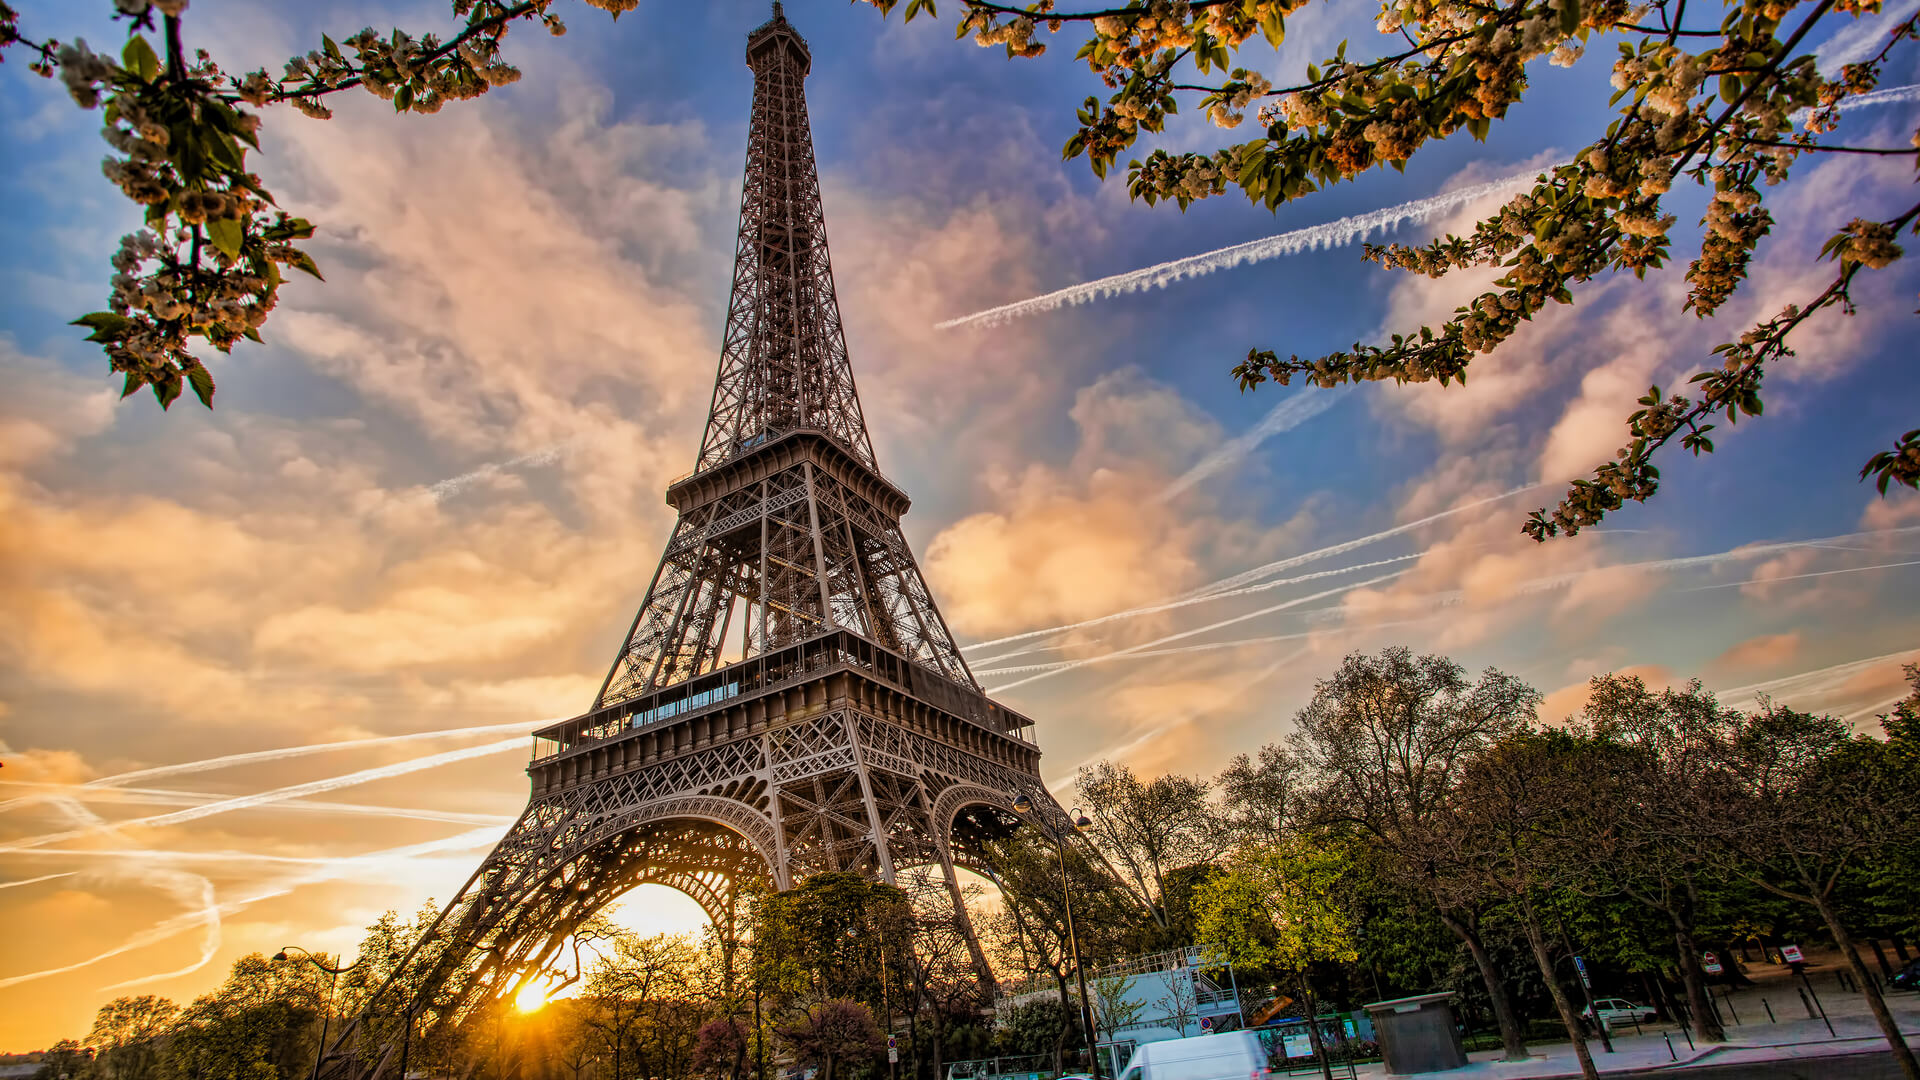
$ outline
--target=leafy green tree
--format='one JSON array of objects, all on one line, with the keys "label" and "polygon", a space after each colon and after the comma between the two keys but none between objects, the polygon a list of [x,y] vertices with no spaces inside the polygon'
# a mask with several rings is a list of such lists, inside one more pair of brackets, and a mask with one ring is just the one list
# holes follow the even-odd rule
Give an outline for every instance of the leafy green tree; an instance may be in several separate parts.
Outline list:
[{"label": "leafy green tree", "polygon": [[100,1008],[86,1042],[96,1051],[95,1069],[108,1080],[149,1080],[159,1063],[164,1039],[179,1013],[179,1007],[169,1000],[152,994],[114,999]]},{"label": "leafy green tree", "polygon": [[237,959],[225,983],[182,1009],[167,1044],[167,1071],[186,1080],[287,1080],[310,1068],[318,1019],[325,1002],[325,976],[301,960],[274,961],[257,952]]},{"label": "leafy green tree", "polygon": [[913,933],[914,913],[903,889],[846,871],[816,874],[789,891],[769,894],[759,899],[754,916],[754,974],[780,1008],[801,997],[814,1001],[845,997],[882,1009],[890,987],[900,987],[906,953]]},{"label": "leafy green tree", "polygon": [[[1492,5],[1443,0],[1382,0],[1379,50],[1349,58],[1346,41],[1296,85],[1276,88],[1258,72],[1234,66],[1238,49],[1257,35],[1276,46],[1308,0],[1205,0],[1064,7],[1049,0],[1022,8],[992,0],[964,0],[959,33],[1023,57],[1046,52],[1040,29],[1084,35],[1076,53],[1111,94],[1086,99],[1064,150],[1104,176],[1144,133],[1157,132],[1185,98],[1221,128],[1237,128],[1253,111],[1260,133],[1209,152],[1155,152],[1128,164],[1128,190],[1134,198],[1189,203],[1235,189],[1269,210],[1381,166],[1403,170],[1422,148],[1460,132],[1482,140],[1529,88],[1528,65],[1573,65],[1590,44],[1617,43],[1613,82],[1618,119],[1463,238],[1450,236],[1420,248],[1367,246],[1368,259],[1435,278],[1463,268],[1497,268],[1503,275],[1444,323],[1310,360],[1255,348],[1234,371],[1244,388],[1299,378],[1318,388],[1365,380],[1450,384],[1464,380],[1474,357],[1494,351],[1549,304],[1573,304],[1591,280],[1617,270],[1641,275],[1668,262],[1675,216],[1664,207],[1676,184],[1707,196],[1703,240],[1687,271],[1686,309],[1704,317],[1720,309],[1742,284],[1758,244],[1775,223],[1765,195],[1805,156],[1862,155],[1913,160],[1920,149],[1830,139],[1839,108],[1910,64],[1920,16],[1906,16],[1866,55],[1823,75],[1807,45],[1814,36],[1880,9],[1880,4],[1801,0],[1688,7],[1684,0],[1516,0]],[[1538,540],[1594,524],[1629,499],[1644,501],[1658,489],[1656,455],[1672,441],[1694,454],[1710,452],[1715,420],[1759,415],[1761,379],[1791,355],[1790,338],[1808,318],[1826,309],[1853,310],[1856,277],[1902,258],[1897,236],[1920,225],[1920,202],[1883,219],[1823,201],[1814,212],[1834,234],[1820,254],[1836,266],[1827,283],[1715,350],[1691,397],[1652,388],[1629,419],[1623,449],[1573,485],[1553,512],[1535,511],[1523,528]],[[1920,428],[1869,460],[1860,474],[1888,484],[1920,485]],[[906,0],[906,18],[933,10],[929,0]],[[871,0],[885,11],[901,0]]]}]

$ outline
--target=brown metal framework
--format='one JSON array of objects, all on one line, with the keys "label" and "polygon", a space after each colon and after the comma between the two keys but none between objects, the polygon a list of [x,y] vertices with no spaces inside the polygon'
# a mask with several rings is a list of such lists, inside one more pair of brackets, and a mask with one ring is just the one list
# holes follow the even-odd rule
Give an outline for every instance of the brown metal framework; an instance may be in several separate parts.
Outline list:
[{"label": "brown metal framework", "polygon": [[555,962],[570,935],[590,915],[637,884],[654,882],[683,890],[717,921],[732,919],[736,886],[755,878],[782,890],[819,871],[859,871],[892,882],[908,867],[938,867],[984,982],[992,981],[961,898],[956,865],[985,870],[972,839],[1022,791],[1064,821],[1040,782],[1030,720],[987,699],[968,669],[926,586],[899,525],[909,499],[879,473],[859,405],[837,310],[803,90],[811,53],[774,3],[774,17],[748,37],[755,89],[732,294],[714,395],[695,471],[667,489],[679,518],[639,612],[591,710],[536,734],[529,806],[400,967],[411,975],[389,983],[327,1051],[329,1076],[378,1076],[394,1064],[390,1018],[410,1013],[444,1022],[479,1002],[507,996]]}]

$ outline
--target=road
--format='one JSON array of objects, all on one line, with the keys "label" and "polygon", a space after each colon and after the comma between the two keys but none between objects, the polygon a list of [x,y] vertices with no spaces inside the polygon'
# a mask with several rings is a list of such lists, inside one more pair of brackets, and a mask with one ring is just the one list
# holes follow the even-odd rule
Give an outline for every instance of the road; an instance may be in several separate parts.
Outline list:
[{"label": "road", "polygon": [[1609,1073],[1604,1076],[1684,1078],[1696,1080],[1900,1080],[1900,1072],[1891,1054],[1883,1050],[1869,1053],[1736,1064],[1646,1070],[1617,1074]]}]

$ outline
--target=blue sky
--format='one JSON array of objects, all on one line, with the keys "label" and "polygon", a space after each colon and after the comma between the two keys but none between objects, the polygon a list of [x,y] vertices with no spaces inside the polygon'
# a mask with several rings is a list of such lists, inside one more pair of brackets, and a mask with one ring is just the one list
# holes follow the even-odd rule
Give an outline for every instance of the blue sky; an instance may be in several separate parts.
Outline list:
[{"label": "blue sky", "polygon": [[[0,358],[13,388],[1,406],[0,743],[13,796],[61,794],[0,809],[5,842],[92,829],[54,854],[0,851],[0,885],[66,874],[0,891],[0,920],[46,927],[0,967],[0,1046],[17,1050],[81,1032],[110,985],[190,997],[249,949],[350,946],[374,914],[456,888],[487,842],[465,834],[524,804],[518,750],[323,793],[360,810],[294,804],[105,830],[207,797],[277,789],[513,736],[511,732],[375,745],[79,792],[57,790],[126,771],[237,752],[567,716],[589,704],[672,524],[660,492],[691,465],[718,351],[752,83],[740,55],[759,3],[647,4],[615,23],[583,5],[563,6],[567,37],[517,32],[506,49],[525,79],[433,117],[394,116],[370,96],[346,99],[329,123],[271,112],[256,165],[284,206],[321,224],[313,249],[329,282],[291,284],[260,345],[214,360],[218,408],[115,401],[101,358],[66,321],[102,305],[109,254],[135,217],[98,172],[97,121],[16,62],[1,66]],[[1867,456],[1913,425],[1913,261],[1868,278],[1859,314],[1809,325],[1797,362],[1770,378],[1767,416],[1726,431],[1709,460],[1664,459],[1662,495],[1583,536],[1538,547],[1518,535],[1522,515],[1612,453],[1634,396],[1694,372],[1710,346],[1815,287],[1817,246],[1835,226],[1912,198],[1899,167],[1806,164],[1770,201],[1779,220],[1744,297],[1705,325],[1678,308],[1692,228],[1676,235],[1676,265],[1643,284],[1606,279],[1475,365],[1469,386],[1341,389],[1335,405],[1170,500],[1155,493],[1301,389],[1239,393],[1227,373],[1251,345],[1311,355],[1442,317],[1486,279],[1428,282],[1362,264],[1357,245],[1295,256],[981,330],[934,331],[934,322],[1097,277],[1394,204],[1571,155],[1605,127],[1609,42],[1571,71],[1538,66],[1531,96],[1484,144],[1457,137],[1414,161],[1268,213],[1232,196],[1178,209],[1137,205],[1058,154],[1094,81],[1063,42],[1036,62],[952,41],[951,19],[902,26],[863,6],[798,0],[787,9],[817,58],[808,93],[849,346],[883,469],[917,500],[906,525],[948,618],[968,643],[1101,617],[1538,481],[1551,484],[1286,573],[1299,574],[1409,555],[1402,563],[1133,618],[969,654],[976,670],[1090,660],[1069,670],[981,675],[1011,703],[1036,718],[1049,780],[1096,756],[1200,774],[1287,732],[1287,719],[1344,652],[1399,643],[1518,673],[1548,695],[1550,719],[1577,709],[1587,676],[1621,668],[1866,718],[1897,691],[1899,658],[1920,649],[1920,566],[1920,502],[1878,499],[1853,476]],[[194,2],[188,32],[241,72],[365,26],[445,29],[439,4]],[[1314,5],[1294,20],[1287,45],[1243,57],[1281,84],[1347,36],[1369,48],[1373,13]],[[25,3],[27,32],[118,45],[106,1]],[[1842,132],[1886,146],[1908,138],[1915,107],[1853,113]],[[1348,590],[1167,644],[1205,651],[1096,658],[1334,588]],[[1850,538],[1664,569],[1645,562],[1842,535]],[[1159,142],[1179,150],[1219,144],[1223,135],[1184,115]],[[1468,227],[1484,205],[1389,235],[1405,243]],[[419,811],[369,833],[367,807]],[[1671,206],[1689,223],[1700,201],[1683,190]]]}]

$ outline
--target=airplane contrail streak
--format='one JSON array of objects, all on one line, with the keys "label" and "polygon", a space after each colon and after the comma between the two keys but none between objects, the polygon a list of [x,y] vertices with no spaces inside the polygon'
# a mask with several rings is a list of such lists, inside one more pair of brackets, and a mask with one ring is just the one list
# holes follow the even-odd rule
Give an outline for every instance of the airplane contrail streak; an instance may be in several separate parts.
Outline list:
[{"label": "airplane contrail streak", "polygon": [[[253,904],[290,893],[296,886],[352,876],[337,872],[342,869],[363,868],[371,873],[385,868],[389,875],[393,866],[424,855],[490,845],[498,841],[504,829],[486,827],[444,838],[358,855],[317,861],[322,867],[304,875],[294,875],[248,897],[217,903],[210,909],[217,917],[232,914]],[[118,946],[78,962],[0,979],[0,989],[26,982],[82,969],[177,935],[204,922],[205,911],[197,911],[168,919],[136,934]],[[171,976],[177,973],[167,973],[119,983],[105,989],[117,989]],[[283,861],[286,857],[268,857],[264,861]]]},{"label": "airplane contrail streak", "polygon": [[14,881],[0,882],[0,890],[26,886],[48,881],[74,876],[76,872],[69,871]]},{"label": "airplane contrail streak", "polygon": [[1306,563],[1341,554],[1405,533],[1442,519],[1503,500],[1536,488],[1552,485],[1557,482],[1544,481],[1520,486],[1502,493],[1463,504],[1372,534],[1273,562],[1221,580],[1186,594],[1188,596],[1209,595],[1241,587],[1247,583]]},{"label": "airplane contrail streak", "polygon": [[[516,738],[409,760],[333,777],[225,799],[195,807],[114,823],[111,828],[154,827],[183,823],[223,813],[252,808],[408,774],[453,763],[526,747],[524,739]],[[48,834],[0,846],[0,853],[17,851],[49,844],[99,831],[96,827]]]},{"label": "airplane contrail streak", "polygon": [[1272,436],[1289,431],[1332,407],[1338,401],[1331,393],[1304,389],[1285,398],[1250,429],[1222,444],[1159,492],[1154,499],[1165,502],[1190,488],[1201,480],[1241,461]]},{"label": "airplane contrail streak", "polygon": [[1480,199],[1529,187],[1551,165],[1409,202],[1111,276],[936,323],[934,328],[942,330],[970,327],[992,328],[1017,318],[1168,285],[1223,270],[1313,250],[1345,245],[1407,222],[1429,219]]},{"label": "airplane contrail streak", "polygon": [[1310,602],[1396,578],[1408,572],[1403,570],[1293,599],[1194,629],[1164,636],[1144,643],[1093,657],[1070,661],[1066,667],[1035,674],[991,689],[988,693],[999,693],[1116,656],[1137,653],[1173,641],[1180,640],[1234,624],[1292,608]]},{"label": "airplane contrail streak", "polygon": [[484,464],[468,472],[432,484],[425,490],[438,502],[449,498],[482,479],[516,468],[546,466],[558,461],[575,440],[568,440],[522,454],[504,461]]},{"label": "airplane contrail streak", "polygon": [[1891,653],[1844,662],[1826,667],[1718,691],[1717,695],[1722,698],[1756,697],[1762,693],[1807,683],[1816,688],[1837,680],[1841,681],[1871,667],[1897,662],[1910,661],[1920,655],[1920,646]]},{"label": "airplane contrail streak", "polygon": [[[1152,649],[1126,654],[1108,653],[1089,658],[1087,662],[1096,663],[1117,659],[1133,659],[1211,651],[1255,645],[1298,640],[1333,631],[1314,630],[1275,635],[1268,635],[1160,649]],[[1021,665],[975,671],[975,675],[1007,675],[1056,670],[1074,665],[1071,660],[1041,664]],[[1428,615],[1415,618],[1351,626],[1353,631],[1382,629],[1429,621],[1437,616]]]},{"label": "airplane contrail streak", "polygon": [[[1725,582],[1691,587],[1680,591],[1686,592],[1711,590],[1747,586],[1767,586],[1781,582],[1912,566],[1920,566],[1920,560],[1915,560],[1815,572],[1803,573],[1755,581]],[[1824,547],[1828,545],[1812,545]]]},{"label": "airplane contrail streak", "polygon": [[[1301,583],[1418,559],[1429,553],[1423,551],[1410,554],[1250,585],[1217,593],[1209,593],[1132,609],[1066,626],[1035,632],[1028,636],[1059,632],[1172,610],[1200,603],[1228,599]],[[1038,650],[1024,649],[1016,652],[982,658],[979,663],[990,663]]]},{"label": "airplane contrail streak", "polygon": [[1884,5],[1878,17],[1868,15],[1842,28],[1815,51],[1819,73],[1830,78],[1837,74],[1845,65],[1862,61],[1877,53],[1887,40],[1891,27],[1904,21],[1920,8],[1920,0],[1895,0]]},{"label": "airplane contrail streak", "polygon": [[[225,755],[200,760],[135,770],[92,780],[77,786],[84,788],[117,786],[141,780],[221,769],[241,765],[376,746],[513,731],[530,733],[550,720],[537,723],[522,722],[472,726],[388,736],[368,737]],[[0,801],[0,812],[25,803],[41,801],[42,796],[24,796]]]},{"label": "airplane contrail streak", "polygon": [[[462,824],[509,824],[512,819],[496,815],[315,800],[295,799],[271,804],[271,809],[296,812],[387,817],[400,819]],[[199,806],[223,800],[230,796],[183,790],[121,787],[88,790],[77,786],[35,781],[0,781],[1,786],[42,788],[46,793],[64,793],[76,798],[116,803],[182,806]]]}]

